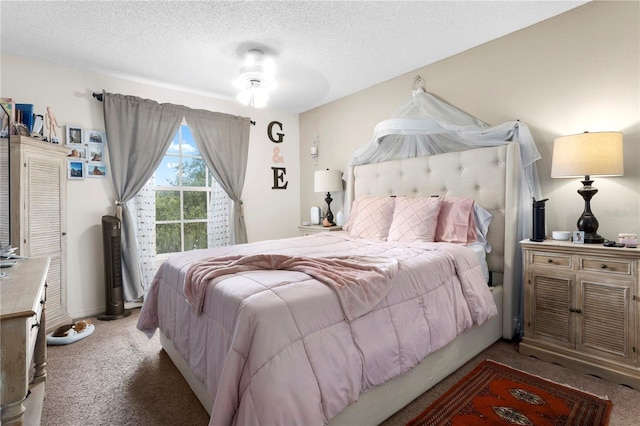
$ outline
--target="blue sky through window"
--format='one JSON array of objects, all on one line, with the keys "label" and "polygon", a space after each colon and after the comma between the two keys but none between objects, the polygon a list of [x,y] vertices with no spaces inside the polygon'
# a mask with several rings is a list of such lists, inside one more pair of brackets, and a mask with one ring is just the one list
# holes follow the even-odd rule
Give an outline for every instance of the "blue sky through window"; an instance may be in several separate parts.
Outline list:
[{"label": "blue sky through window", "polygon": [[200,153],[196,145],[191,132],[188,126],[183,124],[175,136],[167,152],[167,154],[163,159],[155,174],[155,186],[172,186],[170,181],[177,184],[177,174],[180,151],[185,157],[194,156],[200,156]]}]

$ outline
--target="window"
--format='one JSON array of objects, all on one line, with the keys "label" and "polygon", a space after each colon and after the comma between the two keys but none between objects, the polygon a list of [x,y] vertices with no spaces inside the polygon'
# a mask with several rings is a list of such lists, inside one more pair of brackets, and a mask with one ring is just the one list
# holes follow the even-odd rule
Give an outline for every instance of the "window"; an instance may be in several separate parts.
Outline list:
[{"label": "window", "polygon": [[144,278],[149,285],[159,264],[171,253],[186,251],[230,244],[230,199],[217,183],[206,166],[189,128],[186,124],[182,124],[159,166],[147,184],[135,197],[132,209],[137,214],[137,239]]},{"label": "window", "polygon": [[196,145],[190,130],[186,124],[182,124],[175,136],[161,163],[147,183],[128,204],[129,209],[136,222],[136,239],[142,277],[142,285],[145,290],[149,289],[160,264],[172,253],[210,247],[224,246],[231,244],[230,218],[231,214],[231,200],[209,172]]}]

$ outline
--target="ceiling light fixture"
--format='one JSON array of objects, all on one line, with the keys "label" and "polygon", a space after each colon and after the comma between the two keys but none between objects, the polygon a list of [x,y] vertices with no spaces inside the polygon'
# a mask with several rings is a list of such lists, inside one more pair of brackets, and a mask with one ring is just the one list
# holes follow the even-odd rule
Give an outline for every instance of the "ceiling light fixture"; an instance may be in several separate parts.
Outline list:
[{"label": "ceiling light fixture", "polygon": [[237,96],[237,100],[244,105],[259,108],[266,106],[269,98],[269,93],[276,88],[277,85],[274,79],[275,73],[275,66],[271,58],[265,58],[263,52],[257,49],[252,49],[247,52],[243,66],[240,69],[240,75],[232,84],[241,91]]}]

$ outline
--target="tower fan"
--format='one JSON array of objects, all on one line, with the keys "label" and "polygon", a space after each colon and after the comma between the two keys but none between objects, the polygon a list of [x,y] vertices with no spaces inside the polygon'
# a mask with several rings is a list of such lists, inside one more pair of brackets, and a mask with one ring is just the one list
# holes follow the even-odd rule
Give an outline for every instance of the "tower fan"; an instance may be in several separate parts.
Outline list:
[{"label": "tower fan", "polygon": [[123,289],[122,284],[121,253],[121,222],[117,217],[111,216],[102,216],[103,243],[106,297],[106,312],[98,317],[99,320],[114,320],[126,317],[130,315],[132,311],[124,309]]}]

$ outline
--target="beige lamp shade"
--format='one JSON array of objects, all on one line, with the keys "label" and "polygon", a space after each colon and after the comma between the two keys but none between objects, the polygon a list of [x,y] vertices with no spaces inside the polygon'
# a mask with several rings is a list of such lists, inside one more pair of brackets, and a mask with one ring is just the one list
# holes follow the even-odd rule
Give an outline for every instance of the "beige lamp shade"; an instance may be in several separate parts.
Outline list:
[{"label": "beige lamp shade", "polygon": [[342,172],[338,170],[322,170],[314,172],[314,192],[336,192],[343,191],[342,176]]},{"label": "beige lamp shade", "polygon": [[560,137],[554,140],[551,174],[552,178],[596,176],[620,176],[624,175],[623,156],[623,135],[619,132],[586,132],[584,133]]}]

